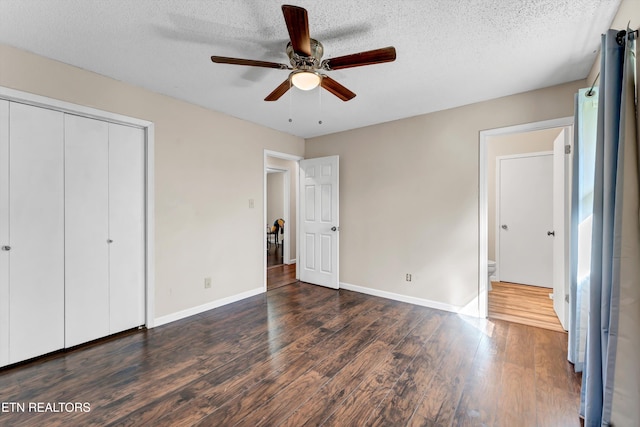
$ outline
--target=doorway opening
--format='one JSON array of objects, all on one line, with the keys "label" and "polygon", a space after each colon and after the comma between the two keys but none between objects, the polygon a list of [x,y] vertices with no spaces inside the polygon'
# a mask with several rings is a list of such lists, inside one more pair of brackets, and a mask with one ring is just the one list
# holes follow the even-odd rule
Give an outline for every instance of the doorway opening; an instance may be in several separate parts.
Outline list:
[{"label": "doorway opening", "polygon": [[[559,119],[485,131],[480,132],[480,196],[479,299],[479,313],[481,317],[495,317],[558,330],[566,329],[568,314],[564,297],[568,292],[568,240],[569,198],[569,156],[565,154],[565,147],[572,144],[572,118]],[[543,197],[552,197],[553,213],[547,212],[547,226],[540,225],[540,243],[548,253],[544,266],[539,268],[554,270],[540,283],[533,283],[525,277],[520,278],[518,271],[522,268],[518,263],[537,263],[533,255],[539,252],[530,241],[516,242],[515,247],[510,239],[516,236],[516,227],[506,223],[515,219],[500,218],[500,159],[512,159],[533,156],[542,152],[553,153],[553,174],[556,180],[547,179],[547,184],[553,185],[553,196],[550,192]],[[535,267],[523,265],[522,269],[530,271],[522,275],[537,277]],[[489,265],[495,266],[490,278]],[[501,266],[505,277],[501,277]]]},{"label": "doorway opening", "polygon": [[268,291],[297,281],[298,276],[296,266],[298,247],[297,241],[298,205],[297,191],[298,181],[298,162],[303,157],[265,150],[264,155],[264,217],[263,238],[265,255],[264,262],[264,288]]},{"label": "doorway opening", "polygon": [[290,216],[290,210],[289,201],[285,199],[290,197],[290,182],[290,173],[288,169],[284,169],[269,167],[267,169],[267,188],[265,201],[267,212],[267,225],[266,223],[267,235],[266,249],[267,255],[267,268],[277,267],[284,264],[284,248],[285,244],[284,233],[285,228],[289,225],[287,220]]}]

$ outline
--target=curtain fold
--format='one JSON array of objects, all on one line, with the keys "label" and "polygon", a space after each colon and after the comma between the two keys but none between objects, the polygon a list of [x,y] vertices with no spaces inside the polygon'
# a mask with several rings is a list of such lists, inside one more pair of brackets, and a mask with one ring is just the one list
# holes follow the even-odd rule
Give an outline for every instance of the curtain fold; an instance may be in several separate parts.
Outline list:
[{"label": "curtain fold", "polygon": [[616,187],[616,198],[622,200],[620,209],[616,209],[616,222],[619,226],[616,237],[620,239],[619,267],[618,274],[619,285],[615,290],[612,303],[618,305],[618,315],[615,334],[617,355],[615,363],[615,374],[611,384],[612,392],[611,424],[615,426],[640,426],[640,329],[640,172],[639,167],[640,143],[638,127],[637,41],[628,38],[625,53],[621,105],[620,138],[618,181],[623,181],[625,185]]},{"label": "curtain fold", "polygon": [[[617,40],[618,32],[610,29],[602,38],[601,60],[594,184],[588,326],[585,362],[581,395],[581,414],[585,419],[585,426],[591,427],[612,425],[612,408],[614,397],[620,394],[615,390],[626,383],[614,384],[618,357],[625,361],[632,356],[636,361],[639,354],[618,353],[619,319],[633,313],[638,307],[628,301],[629,289],[634,290],[640,285],[637,273],[640,262],[640,255],[637,250],[640,237],[640,228],[638,220],[638,187],[637,138],[634,130],[637,126],[637,118],[634,92],[629,93],[629,87],[634,88],[635,76],[634,42],[628,40],[620,45]],[[634,399],[638,397],[637,382],[635,391],[632,386],[627,389]],[[632,348],[638,341],[636,329],[635,336],[628,341]],[[636,118],[632,127],[627,125],[629,115]],[[638,418],[634,419],[630,425],[638,425]],[[623,412],[635,409],[621,407]],[[626,66],[632,59],[634,67]],[[625,158],[625,151],[631,155]],[[621,413],[621,419],[628,419]]]},{"label": "curtain fold", "polygon": [[575,97],[574,132],[574,141],[572,173],[570,253],[570,296],[569,347],[568,360],[573,363],[576,372],[582,372],[584,363],[587,330],[591,251],[594,173],[597,121],[598,88],[580,90]]}]

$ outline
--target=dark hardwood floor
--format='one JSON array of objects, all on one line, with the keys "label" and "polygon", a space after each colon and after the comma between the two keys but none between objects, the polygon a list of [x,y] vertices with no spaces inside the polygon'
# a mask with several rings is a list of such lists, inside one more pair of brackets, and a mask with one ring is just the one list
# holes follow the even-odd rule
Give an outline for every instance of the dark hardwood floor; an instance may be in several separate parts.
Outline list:
[{"label": "dark hardwood floor", "polygon": [[284,263],[283,258],[283,242],[276,247],[275,243],[272,243],[268,246],[266,254],[267,262],[267,267],[271,267],[281,265]]},{"label": "dark hardwood floor", "polygon": [[337,291],[298,282],[208,312],[150,330],[129,333],[13,368],[0,370],[0,402],[89,402],[90,412],[0,412],[0,425],[21,426],[61,425],[206,426],[369,426],[439,425],[472,426],[578,426],[579,379],[566,360],[567,334],[514,323],[472,318],[343,290]]},{"label": "dark hardwood floor", "polygon": [[288,265],[276,265],[272,267],[267,267],[267,290],[272,290],[277,288],[283,286],[293,283],[297,281],[296,276],[296,264],[292,264]]}]

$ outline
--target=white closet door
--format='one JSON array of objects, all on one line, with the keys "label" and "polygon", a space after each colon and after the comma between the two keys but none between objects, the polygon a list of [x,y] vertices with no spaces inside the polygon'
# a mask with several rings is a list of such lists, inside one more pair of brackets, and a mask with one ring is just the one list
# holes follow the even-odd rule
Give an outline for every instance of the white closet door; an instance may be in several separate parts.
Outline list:
[{"label": "white closet door", "polygon": [[64,344],[64,240],[63,113],[11,102],[9,106],[10,146],[9,227],[10,231],[9,290],[10,312],[9,340],[10,364],[63,348]]},{"label": "white closet door", "polygon": [[0,367],[9,364],[9,251],[5,250],[9,242],[9,102],[4,100],[0,100],[0,244],[4,249],[0,250]]},{"label": "white closet door", "polygon": [[71,115],[65,115],[65,239],[66,243],[65,266],[65,346],[69,347],[108,335],[109,331],[108,210],[108,124],[102,121]]},{"label": "white closet door", "polygon": [[145,269],[144,233],[145,193],[144,170],[145,164],[144,130],[116,124],[109,124],[109,206],[110,238],[113,242],[109,247],[110,271],[110,333],[115,333],[144,324],[145,304]]}]

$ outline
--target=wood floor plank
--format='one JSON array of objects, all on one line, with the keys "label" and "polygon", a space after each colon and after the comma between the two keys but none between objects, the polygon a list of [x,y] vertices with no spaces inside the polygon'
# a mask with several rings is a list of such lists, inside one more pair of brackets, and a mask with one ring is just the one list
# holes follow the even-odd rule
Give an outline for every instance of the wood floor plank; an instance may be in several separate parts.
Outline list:
[{"label": "wood floor plank", "polygon": [[537,415],[539,425],[560,426],[579,426],[579,419],[577,415],[579,410],[579,401],[580,389],[576,387],[579,376],[572,372],[564,350],[567,344],[566,335],[560,333],[548,334],[540,329],[534,330],[536,346],[535,358],[536,376],[536,382],[535,386],[538,410]]},{"label": "wood floor plank", "polygon": [[[346,374],[349,380],[353,380],[353,375],[357,375],[357,364],[351,362],[360,359],[371,363],[371,356],[378,352],[369,353],[365,350],[374,348],[371,344],[377,337],[396,322],[396,317],[402,311],[402,307],[396,307],[397,311],[392,308],[386,311],[389,315],[376,320],[337,352],[331,355],[312,368],[326,379],[316,391],[305,389],[307,396],[319,395],[331,388],[328,384],[337,377],[339,373]],[[297,397],[294,403],[288,402],[287,396],[291,396],[291,391],[287,388],[287,394],[277,394],[275,401],[281,403],[279,407],[270,402],[268,411],[262,411],[263,417],[259,420],[255,420],[254,425],[278,425],[288,418],[304,401],[303,394],[292,394]],[[292,386],[294,390],[300,387],[295,380]],[[243,422],[247,422],[246,418]]]},{"label": "wood floor plank", "polygon": [[579,395],[568,393],[560,388],[556,387],[552,387],[545,390],[536,388],[536,406],[537,426],[560,427],[577,427],[582,426],[580,419],[578,415],[579,409]]},{"label": "wood floor plank", "polygon": [[513,324],[509,327],[505,349],[505,361],[511,363],[522,366],[528,369],[535,369],[535,333],[536,329],[534,327],[518,324]]},{"label": "wood floor plank", "polygon": [[[562,379],[562,386],[569,392],[574,392],[567,376],[566,366],[569,362],[566,361],[566,353],[562,347],[558,347],[556,339],[556,334],[549,334],[545,333],[540,329],[533,329],[534,337],[537,350],[534,355],[534,360],[536,371],[536,385],[542,389],[550,388],[558,385],[557,380]],[[567,342],[563,340],[563,345]]]},{"label": "wood floor plank", "polygon": [[357,388],[322,425],[335,426],[358,425],[370,417],[414,359],[420,350],[424,347],[431,336],[450,315],[442,313],[434,313],[434,315],[427,318],[398,344],[391,354],[389,354],[381,366],[370,373]]},{"label": "wood floor plank", "polygon": [[414,426],[425,425],[451,425],[454,420],[456,409],[460,400],[467,377],[472,374],[471,367],[482,336],[476,328],[477,323],[466,318],[463,323],[458,325],[458,330],[453,334],[454,340],[452,340],[443,357],[440,361],[440,365],[436,368],[427,389],[416,408],[408,425]]},{"label": "wood floor plank", "polygon": [[287,426],[319,425],[330,415],[334,408],[341,404],[344,400],[358,385],[369,372],[379,366],[395,347],[424,317],[425,312],[419,313],[418,307],[400,306],[401,312],[394,315],[397,320],[393,325],[376,337],[375,341],[349,363],[344,366],[337,374],[314,395],[305,397],[306,401],[301,405],[281,424]]},{"label": "wood floor plank", "polygon": [[267,268],[267,290],[273,290],[280,287],[288,285],[297,281],[296,276],[296,264],[284,265],[286,264],[281,264]]},{"label": "wood floor plank", "polygon": [[0,425],[23,426],[114,425],[193,426],[261,426],[462,425],[529,425],[539,427],[577,425],[580,379],[566,360],[567,334],[498,320],[477,319],[343,290],[334,290],[296,282],[256,296],[150,330],[133,331],[0,370],[0,393],[2,402],[89,402],[91,412],[23,413],[17,411],[0,413]]},{"label": "wood floor plank", "polygon": [[553,300],[549,299],[549,294],[553,292],[553,289],[540,287],[501,282],[492,282],[492,289],[489,293],[489,318],[503,320],[537,327],[562,332],[564,331],[556,314],[553,307]]},{"label": "wood floor plank", "polygon": [[501,397],[500,381],[501,381],[509,328],[510,323],[498,321],[492,323],[493,327],[482,338],[475,355],[471,370],[472,374],[468,377],[456,411],[454,426],[464,426],[493,425],[498,401]]},{"label": "wood floor plank", "polygon": [[501,398],[497,402],[495,418],[495,426],[511,427],[516,425],[520,427],[533,427],[537,426],[536,415],[535,372],[533,368],[526,368],[521,365],[509,362],[503,364],[500,386],[502,390],[509,390],[508,393],[500,393]]}]

